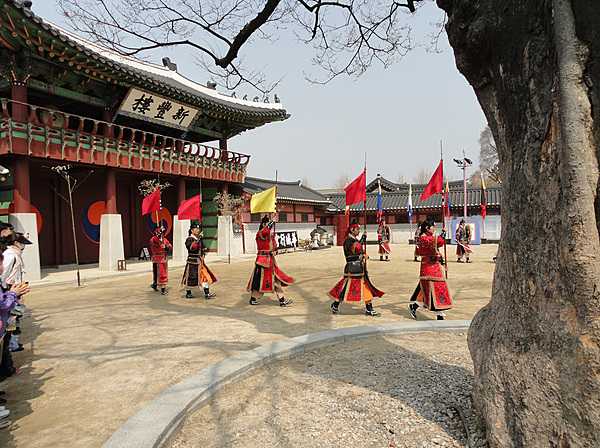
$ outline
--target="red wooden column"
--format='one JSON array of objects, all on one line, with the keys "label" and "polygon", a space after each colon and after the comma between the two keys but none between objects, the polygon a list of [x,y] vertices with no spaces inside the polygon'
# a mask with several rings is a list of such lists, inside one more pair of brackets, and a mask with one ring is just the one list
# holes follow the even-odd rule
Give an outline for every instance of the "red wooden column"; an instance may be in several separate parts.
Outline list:
[{"label": "red wooden column", "polygon": [[27,103],[28,99],[27,88],[26,84],[22,82],[17,81],[12,83],[11,88],[11,99],[16,102],[12,104],[12,118],[17,121],[26,122],[28,118],[27,106],[19,103]]},{"label": "red wooden column", "polygon": [[186,198],[186,183],[184,178],[180,177],[178,180],[178,207]]},{"label": "red wooden column", "polygon": [[29,159],[24,157],[20,157],[15,160],[14,171],[14,195],[13,197],[14,213],[31,213],[30,190],[30,180]]},{"label": "red wooden column", "polygon": [[346,237],[346,233],[349,225],[349,215],[342,214],[340,215],[335,215],[335,221],[337,240],[336,242],[338,246],[342,246]]},{"label": "red wooden column", "polygon": [[[112,114],[111,113],[108,109],[104,109],[102,115],[102,120],[108,123],[111,123]],[[103,133],[104,137],[111,138],[113,138],[112,126],[108,125],[104,127]]]},{"label": "red wooden column", "polygon": [[219,148],[221,152],[220,155],[221,160],[226,161],[228,160],[228,143],[226,138],[224,138],[219,140]]},{"label": "red wooden column", "polygon": [[106,183],[106,214],[117,214],[117,203],[116,180],[116,174],[114,168],[110,168],[107,170]]}]

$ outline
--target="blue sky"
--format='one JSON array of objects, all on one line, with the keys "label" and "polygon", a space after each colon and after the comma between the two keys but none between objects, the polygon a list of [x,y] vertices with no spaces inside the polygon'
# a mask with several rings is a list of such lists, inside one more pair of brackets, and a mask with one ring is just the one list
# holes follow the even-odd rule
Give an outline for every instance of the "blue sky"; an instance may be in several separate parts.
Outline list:
[{"label": "blue sky", "polygon": [[[377,64],[357,80],[342,76],[323,86],[311,84],[305,80],[305,73],[319,73],[311,64],[313,49],[297,41],[291,32],[283,32],[275,42],[258,41],[242,51],[245,58],[255,68],[262,70],[272,79],[283,78],[276,92],[292,117],[286,121],[265,126],[230,139],[229,149],[252,155],[248,172],[253,176],[273,178],[277,169],[281,180],[306,179],[312,187],[333,187],[341,175],[356,176],[362,168],[366,151],[369,179],[379,173],[393,181],[401,174],[409,182],[423,168],[432,173],[439,160],[439,141],[443,139],[445,160],[460,156],[464,148],[468,157],[478,160],[478,137],[486,122],[472,89],[456,68],[452,51],[444,34],[439,45],[441,53],[428,52],[425,48],[434,23],[440,21],[443,14],[431,1],[413,17],[407,17],[416,33],[417,42],[423,44],[386,70]],[[178,65],[180,73],[199,82],[206,82],[210,77],[193,62],[189,49],[179,48],[169,55]],[[69,27],[58,11],[55,0],[33,1],[33,10],[39,15],[64,27]],[[451,178],[461,178],[461,172],[446,162],[446,173]],[[248,86],[237,90],[238,98],[247,92],[251,98],[256,95]],[[153,54],[149,59],[157,62],[167,53]]]}]

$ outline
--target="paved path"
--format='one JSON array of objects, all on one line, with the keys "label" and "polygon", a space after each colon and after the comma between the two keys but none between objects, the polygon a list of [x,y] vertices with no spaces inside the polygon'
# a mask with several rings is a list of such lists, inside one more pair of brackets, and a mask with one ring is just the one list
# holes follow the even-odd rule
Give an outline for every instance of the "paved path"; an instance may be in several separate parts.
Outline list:
[{"label": "paved path", "polygon": [[[118,277],[96,280],[79,289],[66,285],[38,288],[26,299],[32,315],[25,320],[23,341],[27,349],[14,357],[21,368],[20,374],[5,382],[14,423],[10,432],[0,431],[0,446],[36,448],[41,447],[98,447],[126,420],[163,390],[212,363],[267,342],[323,330],[373,323],[373,318],[364,317],[361,306],[344,304],[341,315],[333,316],[329,313],[326,293],[341,276],[343,259],[340,247],[316,252],[288,254],[280,257],[280,265],[298,280],[287,294],[296,300],[291,308],[280,308],[274,301],[266,300],[258,307],[248,307],[245,287],[252,265],[252,260],[240,260],[230,264],[215,262],[212,267],[221,280],[214,286],[218,299],[207,303],[203,299],[184,301],[176,288],[182,269],[171,270],[171,294],[165,298],[147,288],[151,279],[140,275]],[[388,294],[376,306],[384,314],[375,321],[383,323],[409,319],[406,303],[417,281],[418,264],[412,262],[412,248],[396,245],[391,263],[371,262],[370,271],[374,283]],[[468,319],[489,300],[494,265],[490,261],[496,250],[495,245],[477,248],[472,265],[450,263],[450,285],[458,305],[448,316],[452,319]]]}]

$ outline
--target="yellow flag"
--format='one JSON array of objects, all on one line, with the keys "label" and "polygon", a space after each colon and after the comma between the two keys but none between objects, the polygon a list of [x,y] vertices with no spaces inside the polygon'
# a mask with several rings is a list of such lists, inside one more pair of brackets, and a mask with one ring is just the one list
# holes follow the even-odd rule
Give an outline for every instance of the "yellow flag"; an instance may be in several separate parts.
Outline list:
[{"label": "yellow flag", "polygon": [[268,189],[258,193],[252,195],[250,205],[251,213],[271,213],[276,211],[276,188],[275,186]]}]

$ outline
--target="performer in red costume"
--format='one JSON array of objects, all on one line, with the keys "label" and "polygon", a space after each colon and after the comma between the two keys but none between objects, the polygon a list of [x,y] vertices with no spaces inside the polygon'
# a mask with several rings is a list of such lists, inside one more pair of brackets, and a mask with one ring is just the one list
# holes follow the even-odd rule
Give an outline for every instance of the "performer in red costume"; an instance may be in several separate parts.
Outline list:
[{"label": "performer in red costume", "polygon": [[172,249],[172,246],[168,240],[164,235],[164,228],[160,226],[155,229],[153,236],[150,238],[150,246],[151,258],[153,265],[153,281],[151,288],[157,291],[160,289],[162,295],[167,294],[168,274],[168,263],[167,254],[168,250]]},{"label": "performer in red costume", "polygon": [[293,301],[284,297],[283,288],[288,286],[294,283],[294,279],[283,272],[277,264],[275,257],[277,249],[277,243],[275,237],[275,232],[273,231],[274,223],[270,215],[265,215],[262,219],[256,236],[257,254],[255,265],[250,279],[247,286],[247,290],[251,292],[250,305],[258,305],[258,300],[266,293],[275,293],[279,300],[279,305],[283,307],[290,305]]},{"label": "performer in red costume", "polygon": [[380,261],[384,261],[384,255],[385,257],[385,261],[389,261],[389,256],[391,252],[390,244],[391,236],[391,232],[390,228],[384,220],[383,218],[379,224],[377,234],[378,234],[378,238]]},{"label": "performer in red costume", "polygon": [[375,297],[381,297],[385,294],[376,288],[370,281],[366,267],[366,261],[367,257],[363,245],[366,241],[366,235],[365,233],[359,241],[360,225],[354,221],[349,227],[348,234],[343,246],[346,263],[344,270],[344,277],[329,292],[329,296],[334,300],[331,306],[332,313],[337,314],[339,311],[340,302],[344,300],[357,302],[364,300],[366,309],[365,314],[369,316],[377,316],[379,313],[373,309],[372,300]]},{"label": "performer in red costume", "polygon": [[443,267],[444,260],[438,249],[444,245],[445,234],[444,230],[441,235],[435,235],[435,223],[429,219],[421,223],[419,240],[417,250],[417,255],[421,256],[420,280],[410,300],[409,309],[411,316],[416,320],[416,310],[421,306],[433,312],[437,315],[437,320],[444,320],[445,315],[444,311],[451,309],[453,304],[451,296],[444,276]]}]

